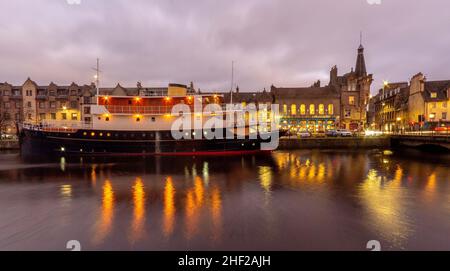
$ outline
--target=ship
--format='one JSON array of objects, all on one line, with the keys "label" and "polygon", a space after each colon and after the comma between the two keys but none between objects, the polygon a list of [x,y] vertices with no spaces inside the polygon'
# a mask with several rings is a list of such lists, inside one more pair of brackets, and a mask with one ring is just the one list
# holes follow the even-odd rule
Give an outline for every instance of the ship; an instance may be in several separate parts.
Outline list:
[{"label": "ship", "polygon": [[[167,91],[140,93],[134,96],[101,94],[97,91],[94,102],[89,106],[90,121],[73,122],[55,121],[41,121],[37,123],[24,123],[20,126],[19,137],[22,154],[26,156],[60,155],[69,156],[179,156],[234,155],[268,153],[273,149],[263,147],[277,134],[266,126],[263,131],[259,124],[251,126],[245,119],[243,123],[224,121],[208,130],[197,123],[204,124],[213,119],[218,120],[225,120],[226,116],[235,114],[242,110],[226,106],[223,95],[217,94],[188,93],[186,85],[170,84]],[[187,123],[193,124],[189,130],[184,127],[174,133],[174,124]],[[181,107],[184,111],[174,111],[175,106]],[[214,133],[214,138],[207,133]],[[249,115],[244,115],[247,120]]]}]

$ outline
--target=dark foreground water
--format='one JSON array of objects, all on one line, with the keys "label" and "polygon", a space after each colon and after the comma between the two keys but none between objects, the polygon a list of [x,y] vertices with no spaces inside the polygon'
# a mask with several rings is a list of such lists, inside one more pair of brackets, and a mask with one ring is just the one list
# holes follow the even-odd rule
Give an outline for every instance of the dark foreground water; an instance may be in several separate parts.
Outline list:
[{"label": "dark foreground water", "polygon": [[450,156],[414,152],[395,152],[373,150],[356,152],[338,151],[298,151],[290,153],[278,152],[266,157],[188,158],[155,158],[108,161],[100,159],[71,161],[63,158],[51,161],[22,161],[17,153],[0,153],[0,250],[65,250],[67,241],[80,240],[83,250],[365,250],[368,240],[379,240],[385,250],[421,249],[432,250],[450,250]]}]

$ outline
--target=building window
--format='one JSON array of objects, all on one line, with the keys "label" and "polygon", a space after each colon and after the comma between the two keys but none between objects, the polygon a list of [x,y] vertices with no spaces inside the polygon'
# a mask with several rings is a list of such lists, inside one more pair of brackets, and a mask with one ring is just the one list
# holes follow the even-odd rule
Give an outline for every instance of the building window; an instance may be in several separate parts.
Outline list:
[{"label": "building window", "polygon": [[442,102],[442,106],[443,108],[447,108],[447,102]]},{"label": "building window", "polygon": [[10,96],[10,91],[9,90],[5,90],[4,92],[4,96]]},{"label": "building window", "polygon": [[430,96],[432,97],[430,98],[437,98],[437,93],[435,92],[431,92]]},{"label": "building window", "polygon": [[32,120],[32,114],[29,113],[28,115],[28,119],[31,120]]},{"label": "building window", "polygon": [[56,113],[51,113],[51,118],[52,120],[56,120]]},{"label": "building window", "polygon": [[70,102],[70,106],[72,109],[76,109],[78,106],[78,105],[77,101],[72,101]]},{"label": "building window", "polygon": [[78,118],[78,114],[76,113],[72,113],[71,115],[71,119],[74,121],[76,121]]},{"label": "building window", "polygon": [[44,109],[45,107],[45,102],[39,102],[39,107],[40,109]]},{"label": "building window", "polygon": [[9,102],[5,102],[4,104],[4,108],[7,109],[11,108],[10,107],[10,103]]},{"label": "building window", "polygon": [[296,104],[292,104],[291,107],[291,115],[296,115],[297,111],[297,107]]},{"label": "building window", "polygon": [[431,108],[435,109],[436,107],[436,102],[432,102],[434,103],[431,103]]},{"label": "building window", "polygon": [[350,118],[351,116],[351,110],[350,109],[346,109],[345,112],[344,118],[345,117],[346,118]]},{"label": "building window", "polygon": [[5,114],[4,112],[4,119],[6,120],[10,120],[10,114],[6,112]]},{"label": "building window", "polygon": [[355,96],[349,96],[349,105],[355,105]]},{"label": "building window", "polygon": [[51,103],[50,101],[50,108],[55,109],[56,107],[56,102],[52,101]]},{"label": "building window", "polygon": [[63,109],[66,107],[66,102],[60,102],[60,108]]},{"label": "building window", "polygon": [[334,113],[334,105],[333,104],[329,104],[328,107],[328,113],[329,115],[333,115]]},{"label": "building window", "polygon": [[324,115],[325,111],[324,113],[325,109],[324,104],[319,104],[319,115]]},{"label": "building window", "polygon": [[39,116],[39,118],[41,121],[46,119],[45,113],[41,113]]},{"label": "building window", "polygon": [[77,94],[77,90],[71,90],[71,94],[72,96],[76,96]]},{"label": "building window", "polygon": [[27,107],[30,108],[32,107],[32,103],[30,102],[31,101],[27,102]]},{"label": "building window", "polygon": [[285,103],[283,106],[283,112],[286,116],[287,114],[287,106]]},{"label": "building window", "polygon": [[17,112],[15,115],[15,120],[18,121],[21,119],[20,116],[19,112],[18,114]]},{"label": "building window", "polygon": [[67,113],[62,113],[61,116],[62,116],[62,120],[67,120]]},{"label": "building window", "polygon": [[85,117],[84,119],[86,124],[89,124],[91,122],[91,118],[89,117]]},{"label": "building window", "polygon": [[91,110],[90,111],[90,106],[86,106],[85,108],[84,106],[84,114],[90,114]]},{"label": "building window", "polygon": [[310,115],[314,115],[315,113],[315,105],[314,104],[310,104],[309,109],[309,113]]},{"label": "building window", "polygon": [[447,118],[447,112],[442,112],[442,120],[446,120]]},{"label": "building window", "polygon": [[306,105],[305,104],[301,104],[300,109],[300,113],[301,115],[305,115],[306,113]]},{"label": "building window", "polygon": [[20,102],[16,102],[15,105],[16,109],[20,109],[22,107],[22,103]]},{"label": "building window", "polygon": [[86,104],[90,104],[91,102],[91,97],[89,97],[85,96],[84,98],[83,96],[83,103]]}]

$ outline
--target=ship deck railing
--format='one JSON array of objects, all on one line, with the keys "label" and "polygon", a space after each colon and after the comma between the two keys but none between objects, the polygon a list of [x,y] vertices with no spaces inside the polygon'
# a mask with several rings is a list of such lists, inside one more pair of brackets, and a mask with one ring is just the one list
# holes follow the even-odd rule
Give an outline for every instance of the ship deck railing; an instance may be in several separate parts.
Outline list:
[{"label": "ship deck railing", "polygon": [[[172,112],[173,105],[169,106],[132,106],[110,105],[105,105],[105,108],[112,114],[140,114],[145,115],[143,114],[154,115],[160,115],[171,114]],[[223,113],[227,112],[226,105],[219,105],[221,109],[218,111],[207,111],[205,112],[203,108],[198,109],[191,105],[185,104],[188,106],[192,113],[200,113],[200,112],[208,114],[219,113]]]},{"label": "ship deck railing", "polygon": [[92,127],[92,123],[79,122],[75,121],[71,122],[53,121],[45,121],[37,124],[33,123],[24,123],[22,124],[22,128],[34,131],[53,132],[70,133],[74,133],[78,131],[80,129],[91,129]]}]

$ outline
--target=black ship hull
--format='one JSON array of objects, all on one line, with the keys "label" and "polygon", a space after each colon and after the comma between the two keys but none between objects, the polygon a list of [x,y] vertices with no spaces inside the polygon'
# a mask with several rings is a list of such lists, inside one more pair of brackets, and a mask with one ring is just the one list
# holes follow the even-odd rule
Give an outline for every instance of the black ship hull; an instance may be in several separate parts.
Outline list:
[{"label": "black ship hull", "polygon": [[74,132],[56,131],[47,131],[26,129],[22,129],[20,133],[21,154],[27,156],[37,156],[57,154],[57,155],[78,156],[146,156],[150,155],[173,156],[233,155],[261,153],[268,153],[261,149],[261,144],[268,140],[264,140],[259,137],[255,139],[245,138],[247,139],[217,139],[209,140],[205,138],[199,139],[185,139],[177,140],[173,138],[170,131],[111,131],[79,130]]}]

